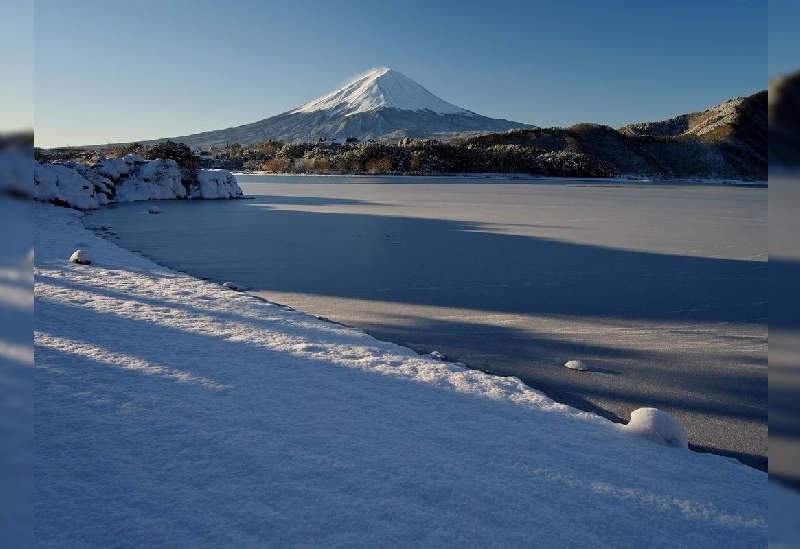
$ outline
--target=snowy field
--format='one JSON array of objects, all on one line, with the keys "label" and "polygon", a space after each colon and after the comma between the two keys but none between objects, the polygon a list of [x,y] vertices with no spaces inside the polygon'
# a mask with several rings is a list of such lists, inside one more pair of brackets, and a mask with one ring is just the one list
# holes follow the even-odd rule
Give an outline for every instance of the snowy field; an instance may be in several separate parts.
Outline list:
[{"label": "snowy field", "polygon": [[[35,207],[35,484],[37,545],[43,547],[199,547],[242,546],[321,547],[521,547],[525,546],[620,547],[760,547],[767,541],[767,475],[726,458],[665,445],[646,424],[650,438],[593,415],[557,404],[512,378],[497,378],[373,339],[362,333],[162,268],[83,229],[75,213],[50,206]],[[79,247],[92,257],[91,265],[69,264],[68,258]],[[774,495],[795,503],[797,496],[775,489]]]},{"label": "snowy field", "polygon": [[[637,407],[658,406],[681,419],[695,449],[723,453],[765,470],[767,459],[767,214],[767,189],[698,185],[660,185],[623,182],[472,180],[457,178],[237,177],[250,200],[227,202],[162,202],[163,215],[154,217],[134,203],[88,214],[86,226],[111,225],[110,238],[167,266],[221,283],[230,280],[275,302],[366,330],[370,335],[424,352],[436,351],[475,368],[519,378],[559,401],[624,422]],[[562,366],[571,359],[581,359],[589,369],[579,374]]]}]

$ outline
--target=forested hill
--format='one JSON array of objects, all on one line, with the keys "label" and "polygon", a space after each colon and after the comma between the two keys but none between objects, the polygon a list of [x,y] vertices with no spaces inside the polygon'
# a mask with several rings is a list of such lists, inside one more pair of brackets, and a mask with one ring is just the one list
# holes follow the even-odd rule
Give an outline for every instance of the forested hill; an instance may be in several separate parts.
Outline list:
[{"label": "forested hill", "polygon": [[476,147],[487,147],[499,145],[516,145],[557,152],[566,151],[590,156],[609,163],[621,174],[673,178],[724,178],[766,181],[768,160],[767,147],[767,91],[762,91],[748,97],[732,99],[701,112],[681,115],[668,120],[634,124],[617,129],[597,124],[579,124],[566,128],[534,128],[491,134],[456,140],[455,144]]}]

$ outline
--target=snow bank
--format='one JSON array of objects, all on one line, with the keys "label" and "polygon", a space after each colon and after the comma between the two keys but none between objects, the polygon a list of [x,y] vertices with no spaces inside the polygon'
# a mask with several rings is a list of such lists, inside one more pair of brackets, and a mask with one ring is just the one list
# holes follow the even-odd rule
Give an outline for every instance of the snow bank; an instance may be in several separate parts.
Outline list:
[{"label": "snow bank", "polygon": [[147,200],[196,198],[209,199],[232,198],[239,197],[243,194],[234,176],[226,170],[198,170],[193,181],[184,183],[180,168],[174,160],[155,160],[147,161],[136,155],[130,154],[122,158],[100,158],[89,166],[71,160],[53,164],[34,164],[34,197],[37,201],[70,207],[81,210],[97,209],[101,205],[111,202],[127,202]]},{"label": "snow bank", "polygon": [[[75,212],[46,205],[36,207],[35,324],[36,372],[34,462],[37,544],[42,547],[97,546],[258,547],[758,547],[767,540],[767,474],[716,455],[671,451],[625,432],[602,418],[558,404],[514,378],[496,377],[371,338],[366,334],[163,268],[82,228]],[[90,269],[67,262],[67,258],[78,246],[95,256]]]}]

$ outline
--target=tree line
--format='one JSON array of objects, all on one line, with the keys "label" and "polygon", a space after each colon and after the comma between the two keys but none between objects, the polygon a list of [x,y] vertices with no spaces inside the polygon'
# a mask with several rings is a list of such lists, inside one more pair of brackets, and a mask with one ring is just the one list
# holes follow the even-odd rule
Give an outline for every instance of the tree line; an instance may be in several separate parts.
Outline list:
[{"label": "tree line", "polygon": [[[613,177],[617,175],[615,168],[608,162],[589,155],[568,151],[551,151],[523,145],[495,144],[486,145],[445,143],[432,139],[405,138],[396,143],[370,142],[359,143],[307,142],[286,143],[272,140],[246,145],[231,143],[200,152],[192,151],[187,145],[167,140],[149,145],[133,144],[111,147],[91,153],[114,157],[120,157],[130,153],[137,154],[146,159],[162,158],[175,160],[183,168],[211,167],[215,166],[237,170],[263,171],[268,173],[429,175],[471,173],[492,173],[571,177]],[[75,150],[64,153],[75,155]]]}]

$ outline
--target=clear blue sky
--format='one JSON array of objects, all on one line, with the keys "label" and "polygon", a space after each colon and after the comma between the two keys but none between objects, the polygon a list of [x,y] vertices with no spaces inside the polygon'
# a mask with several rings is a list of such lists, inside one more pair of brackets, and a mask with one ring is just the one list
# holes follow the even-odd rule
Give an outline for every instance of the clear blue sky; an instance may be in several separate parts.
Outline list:
[{"label": "clear blue sky", "polygon": [[0,132],[30,130],[34,124],[34,84],[33,71],[34,13],[33,0],[0,0]]},{"label": "clear blue sky", "polygon": [[39,146],[98,144],[173,136],[246,124],[284,112],[336,89],[356,75],[374,67],[387,66],[405,74],[445,100],[484,115],[544,126],[566,126],[578,122],[597,122],[616,127],[633,122],[661,119],[709,107],[732,97],[748,95],[767,87],[767,0],[578,0],[414,1],[338,0],[334,1],[144,0],[129,2],[97,0],[35,0],[35,140]]}]

